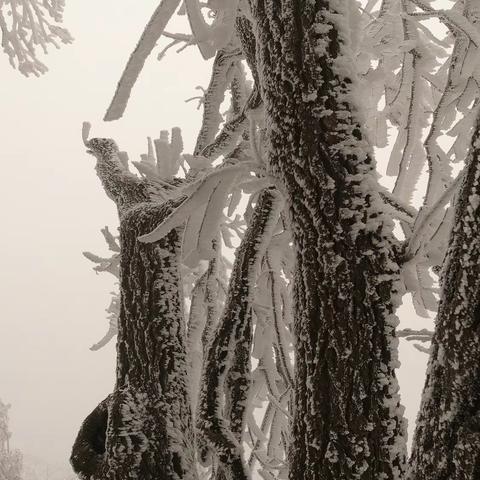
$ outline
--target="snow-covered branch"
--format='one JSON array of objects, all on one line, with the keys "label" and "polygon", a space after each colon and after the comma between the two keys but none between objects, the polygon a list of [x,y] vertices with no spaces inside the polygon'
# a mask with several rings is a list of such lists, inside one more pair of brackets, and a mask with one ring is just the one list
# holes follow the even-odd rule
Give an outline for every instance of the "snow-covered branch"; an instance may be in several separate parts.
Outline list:
[{"label": "snow-covered branch", "polygon": [[[236,424],[244,422],[245,402],[248,397],[250,355],[244,356],[250,349],[252,326],[251,311],[254,285],[260,263],[277,223],[283,201],[278,193],[270,189],[262,192],[258,200],[255,211],[237,254],[230,281],[226,303],[218,326],[213,336],[204,366],[199,407],[197,414],[197,427],[214,451],[219,460],[221,469],[226,470],[227,478],[246,479],[250,477],[242,456],[242,445],[232,431],[237,431]],[[241,410],[227,419],[222,409],[224,390],[228,377],[245,383],[244,387],[237,392],[244,398],[228,398],[228,404]]]},{"label": "snow-covered branch", "polygon": [[[113,275],[118,279],[120,275],[119,267],[120,261],[120,246],[118,242],[118,238],[113,236],[106,225],[101,231],[109,248],[112,253],[111,257],[107,258],[103,258],[88,252],[82,253],[86,258],[98,265],[93,269],[97,272],[107,272]],[[113,339],[118,332],[118,317],[120,313],[120,300],[118,292],[112,292],[112,298],[109,306],[106,310],[109,322],[108,330],[100,340],[90,347],[90,350],[95,351],[101,349]]]},{"label": "snow-covered branch", "polygon": [[213,63],[209,86],[205,92],[203,101],[204,109],[201,128],[199,132],[194,150],[195,155],[201,154],[207,144],[212,142],[222,121],[222,117],[220,113],[220,106],[223,101],[225,93],[233,77],[236,63],[241,58],[241,50],[235,45],[230,46],[218,51]]},{"label": "snow-covered branch", "polygon": [[161,37],[166,26],[180,4],[180,0],[161,0],[160,4],[156,9],[145,28],[137,45],[130,57],[118,83],[116,91],[104,118],[105,121],[117,120],[122,117],[132,90],[142,70],[146,60],[152,51],[160,37]]},{"label": "snow-covered branch", "polygon": [[426,209],[425,211],[421,210],[418,216],[411,236],[408,241],[405,251],[405,257],[409,259],[417,253],[419,245],[422,241],[422,237],[428,228],[431,221],[445,206],[450,200],[455,193],[465,173],[462,170],[455,179],[432,206]]}]

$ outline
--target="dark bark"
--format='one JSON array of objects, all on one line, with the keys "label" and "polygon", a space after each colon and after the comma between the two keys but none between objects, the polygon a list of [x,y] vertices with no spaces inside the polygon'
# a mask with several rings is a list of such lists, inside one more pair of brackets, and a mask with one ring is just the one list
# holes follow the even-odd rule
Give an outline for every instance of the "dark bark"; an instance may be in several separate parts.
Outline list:
[{"label": "dark bark", "polygon": [[290,454],[290,476],[291,480],[398,479],[404,470],[405,456],[404,425],[394,370],[397,364],[395,330],[394,300],[399,277],[392,223],[383,212],[370,151],[362,137],[357,114],[351,102],[351,77],[346,75],[354,61],[343,56],[345,38],[339,30],[342,21],[347,22],[348,2],[283,0],[251,0],[257,43],[257,66],[261,81],[267,128],[268,170],[278,179],[288,201],[296,256],[296,270],[294,282],[295,396]]},{"label": "dark bark", "polygon": [[216,254],[209,262],[208,268],[206,272],[205,299],[206,313],[206,319],[201,338],[201,345],[203,352],[203,357],[206,357],[209,345],[217,323],[219,314],[218,301],[219,279],[219,255],[220,255],[218,242],[218,239],[214,241],[214,250]]},{"label": "dark bark", "polygon": [[236,32],[242,46],[242,52],[251,70],[254,80],[254,86],[249,96],[242,109],[226,122],[214,140],[202,149],[201,154],[207,158],[216,159],[221,155],[233,150],[241,136],[246,134],[246,128],[248,124],[248,112],[259,108],[262,101],[260,93],[260,86],[257,71],[255,67],[255,40],[252,29],[251,22],[240,13],[236,20]]},{"label": "dark bark", "polygon": [[241,55],[241,51],[233,43],[227,47],[218,51],[213,62],[211,78],[209,85],[204,95],[204,107],[202,125],[198,135],[194,151],[195,155],[204,155],[203,152],[208,145],[213,142],[215,136],[222,121],[222,116],[219,110],[224,97],[225,92],[229,85],[227,78],[230,70],[239,59]]},{"label": "dark bark", "polygon": [[236,255],[224,310],[211,341],[204,364],[199,406],[197,412],[197,427],[216,456],[217,479],[247,480],[248,473],[243,457],[242,436],[245,424],[245,412],[250,386],[250,354],[252,338],[252,300],[256,274],[269,239],[277,222],[281,203],[278,193],[272,190],[265,190],[260,195],[249,226]]},{"label": "dark bark", "polygon": [[[196,413],[202,377],[203,364],[207,354],[209,345],[215,329],[218,319],[218,265],[219,261],[218,240],[214,240],[213,250],[217,253],[209,262],[207,270],[202,276],[197,283],[199,289],[192,298],[190,309],[189,336],[189,353],[191,357],[191,381],[195,382],[192,390],[193,394],[197,396],[194,400],[194,416]],[[196,437],[197,459],[202,465],[207,466],[210,464],[211,458],[208,447],[200,431]],[[203,313],[195,312],[195,309],[201,309],[201,305],[203,308]]]},{"label": "dark bark", "polygon": [[466,167],[466,172],[455,207],[455,218],[443,271],[441,296],[425,385],[414,440],[410,466],[409,478],[413,480],[472,480],[480,478],[480,124],[477,125]]},{"label": "dark bark", "polygon": [[[243,317],[244,327],[242,335],[242,341],[235,349],[231,367],[229,368],[224,387],[225,400],[223,417],[226,421],[229,430],[238,444],[242,446],[245,427],[245,418],[251,383],[251,358],[252,336],[252,315],[251,310]],[[222,463],[222,457],[215,468],[215,474],[211,477],[216,480],[228,480],[232,479],[239,480],[243,477],[237,473],[232,477],[228,476],[236,471],[232,468],[230,473]]]},{"label": "dark bark", "polygon": [[258,72],[256,68],[256,43],[251,21],[241,13],[239,13],[236,19],[235,25],[237,34],[241,44],[243,53],[248,66],[253,76],[254,84],[259,84]]},{"label": "dark bark", "polygon": [[153,243],[142,243],[137,240],[139,236],[149,233],[162,222],[175,206],[170,202],[160,205],[149,202],[147,186],[122,166],[118,159],[116,146],[111,141],[94,139],[88,144],[98,160],[97,171],[107,193],[118,205],[120,216],[120,286],[121,306],[118,324],[117,357],[117,378],[114,392],[89,415],[83,424],[73,447],[71,463],[81,478],[96,480],[123,480],[136,477],[143,480],[196,479],[191,408],[187,385],[187,368],[179,264],[180,242],[178,232],[173,229],[165,238]]}]

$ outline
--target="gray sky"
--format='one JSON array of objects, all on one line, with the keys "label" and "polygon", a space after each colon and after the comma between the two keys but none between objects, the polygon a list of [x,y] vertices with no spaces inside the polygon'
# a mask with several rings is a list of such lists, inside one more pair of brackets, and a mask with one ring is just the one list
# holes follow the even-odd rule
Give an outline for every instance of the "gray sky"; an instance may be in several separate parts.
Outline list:
[{"label": "gray sky", "polygon": [[[45,61],[51,70],[41,78],[25,78],[11,69],[5,55],[0,55],[1,99],[0,130],[2,171],[0,251],[3,255],[0,273],[0,397],[11,406],[12,443],[25,453],[41,459],[53,468],[66,468],[71,445],[82,420],[113,388],[115,355],[113,343],[97,353],[87,349],[102,336],[107,327],[105,310],[114,283],[108,274],[96,275],[80,253],[86,250],[102,255],[108,250],[99,231],[106,224],[115,229],[117,222],[113,203],[105,196],[95,175],[93,158],[85,154],[81,138],[81,125],[84,120],[92,122],[92,136],[110,136],[135,159],[146,150],[146,136],[158,135],[159,130],[178,126],[182,128],[187,152],[191,151],[201,118],[194,102],[185,104],[184,99],[197,95],[196,85],[208,86],[209,66],[192,46],[178,56],[173,49],[159,64],[155,54],[150,58],[135,88],[124,119],[109,125],[101,121],[127,59],[157,2],[129,0],[69,0],[66,8],[65,23],[76,40],[73,44],[49,53]],[[403,401],[413,423],[427,357],[409,346],[401,349]],[[399,311],[404,325],[421,328],[430,325],[417,323],[409,305]]]}]

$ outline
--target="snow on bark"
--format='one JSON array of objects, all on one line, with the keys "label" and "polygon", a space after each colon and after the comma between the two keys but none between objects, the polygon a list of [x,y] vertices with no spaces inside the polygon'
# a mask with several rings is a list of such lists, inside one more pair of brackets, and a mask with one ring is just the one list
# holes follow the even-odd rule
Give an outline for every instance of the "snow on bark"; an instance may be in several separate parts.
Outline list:
[{"label": "snow on bark", "polygon": [[270,188],[261,193],[248,229],[237,252],[224,309],[216,329],[211,339],[204,365],[199,405],[197,412],[197,427],[208,444],[213,450],[218,460],[217,471],[221,478],[241,480],[251,478],[243,457],[242,435],[245,425],[245,418],[250,382],[250,353],[252,337],[252,304],[255,282],[260,263],[277,223],[283,203],[279,194]]},{"label": "snow on bark", "polygon": [[268,283],[272,309],[273,323],[275,334],[275,349],[277,358],[280,366],[279,369],[284,381],[285,386],[289,388],[294,386],[293,375],[293,370],[289,356],[286,328],[284,320],[285,316],[284,307],[281,296],[281,286],[282,280],[280,275],[281,269],[278,252],[274,252],[271,248],[266,255],[266,266],[269,271]]},{"label": "snow on bark", "polygon": [[219,242],[215,241],[214,249],[217,254],[208,262],[208,267],[204,274],[198,279],[192,292],[188,326],[187,342],[190,359],[190,381],[192,384],[192,398],[193,410],[195,413],[201,382],[201,377],[204,359],[208,349],[208,345],[218,320],[218,292],[220,252],[218,246]]},{"label": "snow on bark", "polygon": [[384,213],[370,149],[362,134],[355,99],[359,93],[353,59],[349,56],[352,46],[349,24],[355,24],[359,9],[356,3],[325,0],[315,2],[251,0],[257,43],[257,61],[266,115],[268,162],[269,172],[280,180],[288,202],[297,263],[294,283],[295,395],[290,453],[290,476],[291,480],[340,479],[400,479],[405,469],[405,429],[394,370],[398,366],[395,331],[398,321],[394,313],[400,286],[392,220]]},{"label": "snow on bark", "polygon": [[[237,177],[248,172],[251,165],[246,162],[238,162],[238,164],[222,166],[200,175],[198,179],[187,184],[183,191],[184,195],[178,207],[163,222],[150,232],[142,236],[138,239],[143,242],[155,242],[164,236],[172,229],[181,225],[192,216],[200,216],[201,221],[195,222],[195,228],[191,230],[187,228],[186,233],[190,236],[184,239],[185,245],[195,245],[197,254],[207,259],[211,258],[213,252],[212,241],[216,237],[221,219],[222,210],[229,192]],[[183,252],[187,257],[192,251],[188,250]],[[195,235],[195,239],[190,238]]]},{"label": "snow on bark", "polygon": [[430,357],[420,411],[418,415],[408,478],[412,480],[442,480],[453,479],[472,480],[480,477],[480,336],[479,331],[480,313],[480,277],[479,273],[480,253],[480,126],[477,122],[467,163],[467,169],[455,207],[455,218],[446,259],[443,269],[441,297],[432,344],[432,352]]},{"label": "snow on bark", "polygon": [[122,117],[127,105],[132,89],[138,78],[144,65],[146,60],[162,35],[168,22],[173,15],[180,4],[180,0],[162,0],[160,4],[156,9],[144,30],[138,43],[130,57],[118,83],[116,91],[104,117],[104,121],[109,121],[116,120]]},{"label": "snow on bark", "polygon": [[261,104],[260,88],[257,75],[254,64],[255,54],[255,41],[250,21],[244,16],[239,14],[236,19],[236,32],[242,46],[242,52],[251,70],[254,80],[254,86],[247,100],[239,111],[226,121],[218,135],[207,144],[204,144],[200,154],[210,159],[214,160],[221,156],[232,151],[241,137],[245,132],[248,122],[248,113],[258,108]]},{"label": "snow on bark", "polygon": [[228,121],[232,116],[239,115],[246,102],[247,98],[247,94],[246,75],[245,70],[241,61],[237,61],[235,65],[231,83],[230,85],[231,101],[231,105],[226,117]]},{"label": "snow on bark", "polygon": [[122,162],[116,144],[110,139],[92,139],[86,143],[97,159],[96,170],[108,196],[118,205],[120,221],[120,293],[121,303],[118,324],[117,357],[117,380],[114,392],[89,415],[82,426],[73,447],[71,461],[74,468],[81,477],[94,480],[157,479],[196,479],[194,440],[190,400],[187,382],[187,361],[181,278],[179,268],[181,239],[179,230],[174,229],[159,241],[147,244],[138,242],[137,237],[147,233],[164,220],[176,206],[173,200],[161,204],[151,202],[147,183],[130,173]]},{"label": "snow on bark", "polygon": [[215,137],[222,121],[222,116],[220,112],[220,106],[224,100],[224,96],[234,73],[234,65],[241,56],[241,52],[234,41],[230,45],[218,51],[215,57],[212,68],[212,72],[209,85],[205,93],[203,102],[204,106],[203,116],[201,128],[199,132],[194,150],[194,155],[200,155],[205,146],[211,143]]},{"label": "snow on bark", "polygon": [[213,241],[213,249],[215,253],[214,257],[209,262],[208,268],[206,272],[205,297],[206,321],[202,332],[201,341],[204,359],[208,351],[208,347],[217,324],[219,315],[219,292],[221,253],[218,239]]},{"label": "snow on bark", "polygon": [[233,150],[237,142],[240,138],[248,123],[246,114],[243,110],[237,116],[226,122],[222,129],[212,142],[205,146],[205,147],[201,152],[202,155],[214,161],[222,155],[224,155]]},{"label": "snow on bark", "polygon": [[187,348],[190,366],[189,381],[191,387],[192,403],[193,412],[195,412],[197,400],[196,395],[199,390],[203,358],[203,352],[201,338],[205,327],[206,319],[205,294],[207,279],[207,271],[199,277],[195,283],[191,293],[188,325],[187,334]]}]

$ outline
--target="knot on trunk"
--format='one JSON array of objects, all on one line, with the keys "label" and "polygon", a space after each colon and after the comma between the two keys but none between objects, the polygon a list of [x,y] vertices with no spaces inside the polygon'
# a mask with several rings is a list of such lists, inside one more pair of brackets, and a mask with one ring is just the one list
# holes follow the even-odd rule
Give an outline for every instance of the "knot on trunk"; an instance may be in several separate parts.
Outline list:
[{"label": "knot on trunk", "polygon": [[137,478],[148,480],[156,478],[172,478],[173,471],[180,476],[185,472],[169,446],[167,431],[165,405],[157,391],[148,391],[142,387],[123,386],[100,403],[84,421],[73,446],[71,460],[74,471],[83,479],[94,480],[115,480]]},{"label": "knot on trunk", "polygon": [[76,439],[72,448],[72,453],[70,459],[71,464],[75,472],[83,479],[89,479],[102,467],[105,452],[106,434],[108,419],[108,408],[112,395],[109,395],[106,399],[101,402],[86,418],[82,424]]}]

